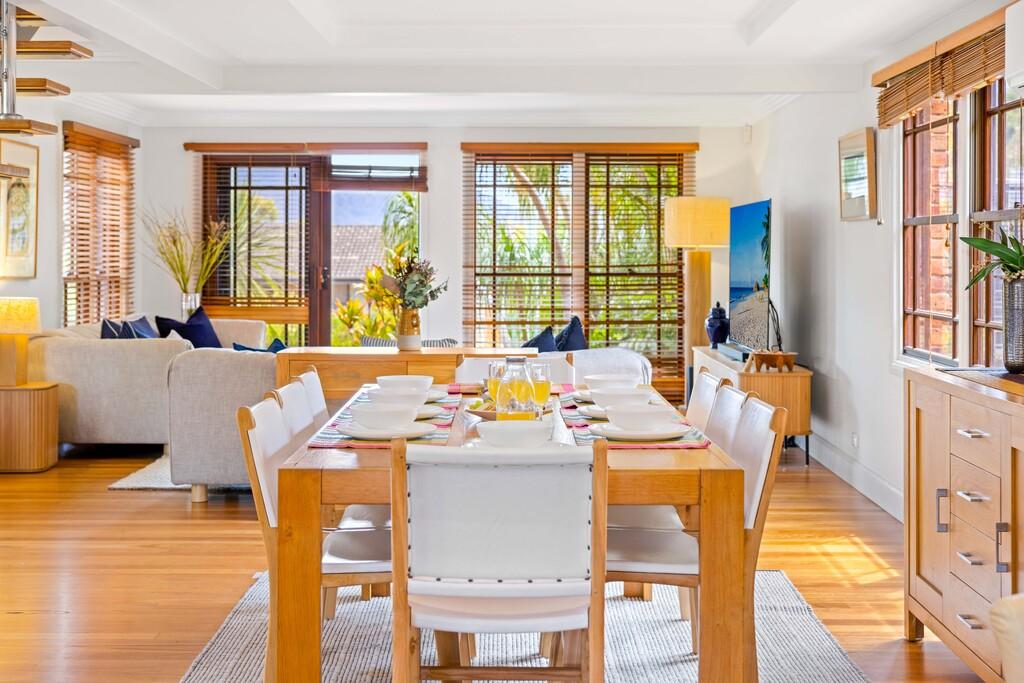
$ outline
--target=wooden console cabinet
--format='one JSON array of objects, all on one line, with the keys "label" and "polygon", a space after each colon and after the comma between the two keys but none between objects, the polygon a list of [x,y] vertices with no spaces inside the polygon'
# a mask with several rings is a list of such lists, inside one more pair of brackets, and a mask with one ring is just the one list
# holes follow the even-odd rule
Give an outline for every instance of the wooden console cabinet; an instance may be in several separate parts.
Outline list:
[{"label": "wooden console cabinet", "polygon": [[984,378],[985,385],[968,378],[974,373],[946,373],[931,369],[905,371],[906,434],[905,439],[905,571],[906,638],[920,640],[926,626],[985,681],[1002,681],[1001,658],[989,620],[989,609],[997,598],[1024,590],[1024,545],[1015,541],[1024,526],[1024,511],[1017,499],[1024,486],[1024,383]]},{"label": "wooden console cabinet", "polygon": [[0,472],[40,472],[52,467],[58,462],[58,385],[50,382],[30,382],[22,385],[0,387]]}]

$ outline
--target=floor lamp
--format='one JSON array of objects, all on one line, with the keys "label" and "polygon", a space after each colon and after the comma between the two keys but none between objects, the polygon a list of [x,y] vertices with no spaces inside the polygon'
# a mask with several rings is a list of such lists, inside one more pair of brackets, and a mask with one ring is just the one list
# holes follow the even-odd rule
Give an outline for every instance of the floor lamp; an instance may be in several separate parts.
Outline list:
[{"label": "floor lamp", "polygon": [[27,383],[27,348],[29,335],[40,331],[39,299],[24,297],[0,297],[0,387],[18,386]]},{"label": "floor lamp", "polygon": [[704,322],[711,306],[711,249],[728,247],[730,234],[730,203],[728,199],[716,197],[673,197],[666,200],[664,220],[664,242],[667,247],[685,249],[684,316],[684,352],[687,378],[686,394],[688,398],[691,382],[692,348],[706,343]]}]

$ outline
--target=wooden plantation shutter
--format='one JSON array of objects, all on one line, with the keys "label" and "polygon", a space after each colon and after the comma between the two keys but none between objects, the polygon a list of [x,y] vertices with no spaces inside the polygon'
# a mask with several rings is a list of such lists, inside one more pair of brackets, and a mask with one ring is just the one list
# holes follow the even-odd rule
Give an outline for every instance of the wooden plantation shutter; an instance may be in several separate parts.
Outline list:
[{"label": "wooden plantation shutter", "polygon": [[657,378],[680,378],[685,376],[685,338],[683,328],[685,302],[684,281],[684,262],[682,250],[665,247],[663,241],[663,207],[667,197],[695,195],[695,155],[678,154],[586,154],[586,273],[585,306],[590,346],[626,346],[644,354],[651,360]]},{"label": "wooden plantation shutter", "polygon": [[311,221],[314,157],[303,155],[205,155],[202,164],[204,221],[223,220],[229,223],[232,234],[227,256],[205,286],[202,299],[204,307],[211,317],[238,317],[261,320],[284,329],[271,331],[291,344],[304,342],[309,318],[309,226]]},{"label": "wooden plantation shutter", "polygon": [[64,122],[63,185],[63,258],[64,324],[71,325],[97,322],[104,318],[121,318],[134,311],[135,245],[134,148],[140,146],[137,140],[71,122]]}]

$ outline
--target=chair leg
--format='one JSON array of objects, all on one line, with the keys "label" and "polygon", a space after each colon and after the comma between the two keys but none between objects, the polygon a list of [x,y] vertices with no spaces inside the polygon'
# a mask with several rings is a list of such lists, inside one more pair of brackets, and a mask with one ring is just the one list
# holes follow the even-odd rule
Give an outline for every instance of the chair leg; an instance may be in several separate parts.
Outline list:
[{"label": "chair leg", "polygon": [[[581,679],[586,683],[604,683],[604,641],[602,632],[588,628],[585,632],[585,638],[588,642],[584,647],[587,661],[586,665],[586,673],[585,677]],[[603,630],[603,623],[601,626]]]},{"label": "chair leg", "polygon": [[410,629],[409,654],[409,664],[408,668],[410,681],[417,683],[421,682],[421,654],[420,650],[421,634],[421,630],[412,626]]},{"label": "chair leg", "polygon": [[193,484],[191,487],[191,501],[193,504],[206,503],[208,500],[208,486],[205,484]]},{"label": "chair leg", "polygon": [[360,584],[360,601],[369,601],[372,596],[372,588],[371,584]]},{"label": "chair leg", "polygon": [[591,664],[590,660],[589,637],[589,630],[585,629],[580,632],[582,633],[580,648],[580,679],[581,683],[588,683],[590,678],[590,670]]},{"label": "chair leg", "polygon": [[581,663],[582,643],[588,634],[583,630],[566,631],[562,635],[562,640],[563,644],[561,661],[556,664],[562,666],[579,667]]},{"label": "chair leg", "polygon": [[391,583],[374,583],[376,584],[371,584],[370,591],[372,597],[389,597],[391,594]]},{"label": "chair leg", "polygon": [[653,597],[653,586],[649,583],[625,582],[623,596],[629,598],[639,598],[644,601],[652,601]]},{"label": "chair leg", "polygon": [[539,654],[550,661],[552,659],[554,638],[556,634],[551,632],[540,633]]},{"label": "chair leg", "polygon": [[435,631],[435,637],[438,665],[455,667],[462,666],[460,646],[460,637],[458,633],[441,631]]},{"label": "chair leg", "polygon": [[475,634],[463,633],[459,633],[459,655],[460,665],[465,666],[470,665],[475,654]]},{"label": "chair leg", "polygon": [[687,588],[689,595],[688,597],[691,629],[692,651],[695,654],[699,654],[699,587]]},{"label": "chair leg", "polygon": [[335,618],[337,605],[338,587],[322,587],[322,616],[323,620],[330,620]]},{"label": "chair leg", "polygon": [[687,621],[691,619],[689,589],[685,587],[678,587],[677,591],[679,604],[680,620]]}]

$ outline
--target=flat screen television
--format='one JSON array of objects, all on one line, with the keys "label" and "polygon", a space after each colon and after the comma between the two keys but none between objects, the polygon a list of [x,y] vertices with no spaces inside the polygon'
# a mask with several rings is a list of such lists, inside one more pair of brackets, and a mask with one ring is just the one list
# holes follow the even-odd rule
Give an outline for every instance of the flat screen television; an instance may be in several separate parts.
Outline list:
[{"label": "flat screen television", "polygon": [[730,219],[729,286],[730,342],[749,351],[769,348],[770,324],[769,293],[771,204],[770,199],[731,208]]}]

